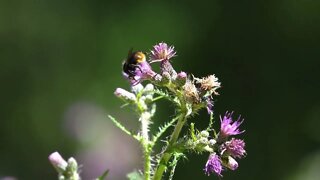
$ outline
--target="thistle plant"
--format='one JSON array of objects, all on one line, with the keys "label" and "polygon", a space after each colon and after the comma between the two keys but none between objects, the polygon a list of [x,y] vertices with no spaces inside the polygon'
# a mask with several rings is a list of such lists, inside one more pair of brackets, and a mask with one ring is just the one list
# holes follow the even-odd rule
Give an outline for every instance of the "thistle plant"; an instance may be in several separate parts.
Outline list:
[{"label": "thistle plant", "polygon": [[[216,176],[221,177],[223,172],[229,169],[233,171],[238,168],[238,164],[237,160],[246,156],[245,145],[243,140],[234,137],[245,132],[239,128],[243,121],[240,116],[234,121],[233,112],[227,112],[222,116],[220,116],[220,129],[216,130],[213,128],[214,122],[214,103],[221,85],[217,78],[214,74],[200,78],[182,71],[178,72],[174,69],[171,63],[172,59],[176,57],[176,52],[173,46],[169,46],[165,43],[159,43],[153,47],[148,57],[143,52],[130,52],[128,57],[123,66],[123,75],[129,82],[131,86],[131,90],[126,90],[121,88],[117,88],[114,93],[118,97],[123,100],[125,104],[134,107],[137,116],[137,120],[140,124],[140,129],[136,132],[130,131],[111,115],[107,117],[122,131],[140,143],[142,148],[144,164],[143,170],[129,174],[128,178],[132,180],[150,180],[173,179],[176,167],[181,159],[186,157],[191,154],[208,154],[208,160],[204,164],[204,174],[209,175],[215,174]],[[153,125],[157,102],[162,99],[173,105],[175,109],[175,115],[168,115],[156,132],[150,132],[149,129]],[[189,119],[197,115],[201,109],[206,109],[208,114],[208,126],[204,129],[197,129],[195,123],[191,123]],[[159,63],[160,67],[160,72],[154,72],[149,63]],[[155,148],[159,143],[162,147],[160,151]],[[168,137],[164,136],[169,133]],[[65,167],[67,163],[63,163]]]}]

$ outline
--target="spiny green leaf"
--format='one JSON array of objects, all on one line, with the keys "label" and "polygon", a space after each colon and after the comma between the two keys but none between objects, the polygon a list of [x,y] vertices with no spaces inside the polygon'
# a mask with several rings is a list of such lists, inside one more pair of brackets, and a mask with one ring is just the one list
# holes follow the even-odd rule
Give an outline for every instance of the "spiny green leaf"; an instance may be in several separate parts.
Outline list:
[{"label": "spiny green leaf", "polygon": [[131,136],[137,140],[140,141],[141,138],[138,136],[133,134],[128,130],[119,122],[113,117],[110,115],[108,115],[109,119],[111,119],[114,124],[120,129],[127,134]]},{"label": "spiny green leaf", "polygon": [[96,179],[97,180],[105,180],[109,172],[109,170],[106,170],[101,176]]},{"label": "spiny green leaf", "polygon": [[129,103],[126,103],[122,105],[121,104],[120,108],[123,108],[129,105]]},{"label": "spiny green leaf", "polygon": [[176,122],[179,118],[179,116],[178,116],[174,118],[169,122],[166,122],[163,126],[159,127],[159,130],[157,134],[155,135],[154,136],[152,142],[153,146],[160,137],[163,133],[165,133],[166,130]]},{"label": "spiny green leaf", "polygon": [[172,180],[174,175],[177,164],[181,157],[184,157],[184,154],[182,153],[174,153],[173,155],[173,159],[170,164],[169,166],[171,166],[170,174],[169,179],[170,180]]},{"label": "spiny green leaf", "polygon": [[154,102],[160,99],[165,98],[164,96],[158,96],[154,98],[153,97],[152,102]]},{"label": "spiny green leaf", "polygon": [[156,89],[155,88],[154,93],[159,95],[160,96],[162,97],[160,98],[165,98],[171,101],[173,100],[173,99],[168,92],[158,89]]}]

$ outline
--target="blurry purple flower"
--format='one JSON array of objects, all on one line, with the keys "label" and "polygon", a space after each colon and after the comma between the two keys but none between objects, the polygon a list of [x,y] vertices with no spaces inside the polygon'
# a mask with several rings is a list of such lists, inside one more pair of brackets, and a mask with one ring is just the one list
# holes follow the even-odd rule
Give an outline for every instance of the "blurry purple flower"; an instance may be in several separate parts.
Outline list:
[{"label": "blurry purple flower", "polygon": [[246,154],[246,152],[244,148],[245,146],[245,142],[243,140],[239,139],[232,138],[231,140],[225,143],[225,146],[226,150],[232,157],[237,158],[241,158],[245,156]]},{"label": "blurry purple flower", "polygon": [[239,120],[237,120],[233,122],[232,117],[233,112],[229,113],[227,111],[222,120],[221,116],[220,115],[221,127],[219,135],[219,139],[221,140],[222,138],[223,140],[229,136],[232,135],[237,135],[242,133],[245,131],[241,131],[238,129],[241,124],[244,121],[239,121],[240,119],[240,115],[238,119]]},{"label": "blurry purple flower", "polygon": [[210,155],[207,162],[205,166],[205,174],[209,176],[210,174],[214,173],[218,175],[218,176],[222,176],[221,173],[223,169],[221,160],[219,156],[214,153]]},{"label": "blurry purple flower", "polygon": [[151,62],[158,62],[171,59],[173,57],[177,54],[176,53],[174,49],[174,46],[169,46],[165,43],[162,42],[154,46],[153,50],[151,50]]},{"label": "blurry purple flower", "polygon": [[1,180],[18,180],[16,177],[12,176],[3,176],[5,177],[0,177]]}]

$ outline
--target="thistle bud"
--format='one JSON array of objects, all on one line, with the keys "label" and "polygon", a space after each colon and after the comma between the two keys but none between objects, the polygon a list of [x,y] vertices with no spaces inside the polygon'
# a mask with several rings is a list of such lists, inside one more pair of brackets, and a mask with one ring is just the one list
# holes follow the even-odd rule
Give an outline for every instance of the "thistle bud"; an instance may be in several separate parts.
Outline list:
[{"label": "thistle bud", "polygon": [[71,156],[68,160],[68,169],[73,172],[77,171],[78,169],[78,164],[76,160],[72,157]]},{"label": "thistle bud", "polygon": [[200,134],[201,137],[205,137],[205,138],[209,137],[209,132],[207,131],[201,131]]},{"label": "thistle bud", "polygon": [[183,72],[178,73],[177,76],[176,81],[175,79],[175,84],[179,87],[183,86],[184,85],[185,85],[187,78],[187,74],[186,73],[182,71]]},{"label": "thistle bud", "polygon": [[144,89],[143,85],[139,83],[140,84],[137,84],[131,87],[132,93],[133,91],[136,95],[137,94],[143,90]]},{"label": "thistle bud", "polygon": [[171,75],[167,72],[163,72],[162,77],[161,83],[164,84],[169,84],[171,81]]},{"label": "thistle bud", "polygon": [[121,88],[117,88],[114,93],[116,96],[126,101],[128,101],[132,102],[136,101],[136,96],[134,94],[127,91]]},{"label": "thistle bud", "polygon": [[210,139],[209,141],[209,145],[212,146],[214,146],[216,144],[216,140],[214,139]]},{"label": "thistle bud", "polygon": [[236,160],[230,156],[227,156],[229,157],[225,160],[227,161],[223,161],[223,165],[232,170],[236,170],[238,168],[238,164]]},{"label": "thistle bud", "polygon": [[51,163],[58,172],[59,173],[63,173],[66,169],[68,165],[68,164],[62,157],[58,152],[53,152],[55,153],[50,154],[48,158]]},{"label": "thistle bud", "polygon": [[144,89],[145,94],[146,93],[149,93],[153,91],[154,90],[154,86],[151,84],[147,84]]}]

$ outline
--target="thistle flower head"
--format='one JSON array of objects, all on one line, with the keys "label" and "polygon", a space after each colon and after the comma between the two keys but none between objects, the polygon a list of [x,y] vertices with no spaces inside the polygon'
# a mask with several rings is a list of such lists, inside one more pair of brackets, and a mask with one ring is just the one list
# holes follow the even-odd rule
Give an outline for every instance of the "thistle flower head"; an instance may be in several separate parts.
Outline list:
[{"label": "thistle flower head", "polygon": [[225,145],[226,152],[228,152],[232,157],[237,158],[241,158],[245,156],[246,154],[246,152],[244,148],[245,146],[245,142],[243,140],[239,139],[232,138],[231,140],[226,142]]},{"label": "thistle flower head", "polygon": [[222,83],[218,82],[218,78],[214,75],[210,75],[201,79],[197,78],[195,78],[196,82],[200,84],[200,89],[206,91],[212,91],[211,93],[215,94],[216,95],[220,95],[218,94],[220,93],[216,92],[216,90],[221,87],[220,84]]},{"label": "thistle flower head", "polygon": [[222,119],[220,115],[221,127],[219,135],[219,139],[224,139],[231,135],[237,135],[242,133],[245,131],[241,131],[238,129],[241,124],[244,121],[239,121],[240,119],[240,115],[238,119],[239,120],[237,120],[233,122],[232,117],[233,112],[229,113],[227,111],[223,118]]},{"label": "thistle flower head", "polygon": [[208,177],[210,175],[213,173],[217,174],[218,176],[222,176],[221,173],[223,169],[222,164],[222,162],[220,158],[217,154],[214,153],[210,155],[204,169],[206,175],[207,173]]},{"label": "thistle flower head", "polygon": [[136,64],[129,64],[129,65],[125,63],[123,67],[124,67],[124,69],[123,73],[124,77],[128,79],[132,85],[135,85],[145,80],[151,79],[157,75],[158,74],[154,72],[151,67],[147,61],[143,61]]},{"label": "thistle flower head", "polygon": [[174,46],[169,46],[165,43],[161,42],[153,47],[153,50],[151,50],[151,62],[167,61],[169,60],[176,55],[176,53],[174,49]]},{"label": "thistle flower head", "polygon": [[189,80],[188,79],[183,87],[184,89],[184,94],[186,98],[189,102],[195,102],[195,103],[200,101],[200,98],[196,87],[195,86],[192,81]]}]

